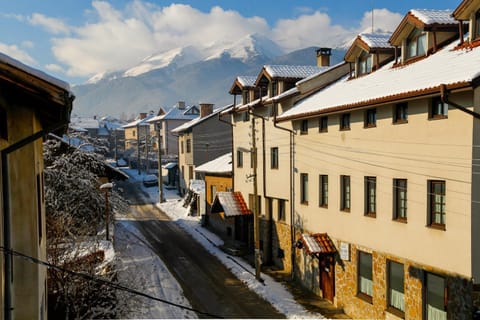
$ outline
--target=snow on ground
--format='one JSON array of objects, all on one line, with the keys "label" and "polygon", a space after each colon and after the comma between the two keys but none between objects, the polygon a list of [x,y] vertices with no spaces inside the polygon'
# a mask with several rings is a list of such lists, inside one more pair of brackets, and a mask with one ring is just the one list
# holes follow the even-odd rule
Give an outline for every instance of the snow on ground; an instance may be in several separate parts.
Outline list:
[{"label": "snow on ground", "polygon": [[[199,216],[189,216],[187,208],[183,207],[183,199],[179,197],[176,190],[168,190],[164,189],[166,202],[162,203],[158,203],[159,195],[159,191],[158,187],[153,187],[147,188],[142,186],[143,190],[149,194],[151,202],[156,203],[159,208],[163,211],[175,222],[208,250],[212,254],[216,256],[231,272],[251,289],[268,301],[280,312],[284,314],[288,318],[326,318],[318,313],[313,313],[308,311],[302,306],[295,301],[291,293],[282,285],[266,274],[260,274],[265,283],[263,285],[255,279],[255,269],[248,263],[240,257],[235,257],[228,255],[218,247],[224,243],[219,237],[201,226],[201,221]],[[135,170],[127,169],[126,172],[135,180],[142,181],[144,174],[140,174]]]}]

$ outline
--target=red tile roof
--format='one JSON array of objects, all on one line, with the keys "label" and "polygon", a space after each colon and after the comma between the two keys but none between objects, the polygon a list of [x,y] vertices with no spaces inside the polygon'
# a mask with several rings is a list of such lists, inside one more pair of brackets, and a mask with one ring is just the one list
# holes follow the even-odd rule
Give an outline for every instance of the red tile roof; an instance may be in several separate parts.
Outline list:
[{"label": "red tile roof", "polygon": [[303,243],[308,254],[325,254],[334,253],[337,251],[332,241],[329,237],[327,233],[319,233],[311,235],[307,234],[302,234],[301,240]]}]

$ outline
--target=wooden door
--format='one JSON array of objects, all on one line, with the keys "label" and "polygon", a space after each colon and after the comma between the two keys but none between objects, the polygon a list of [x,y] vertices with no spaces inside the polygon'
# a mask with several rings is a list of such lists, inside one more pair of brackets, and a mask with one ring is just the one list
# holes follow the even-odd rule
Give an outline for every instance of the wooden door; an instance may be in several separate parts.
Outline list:
[{"label": "wooden door", "polygon": [[320,275],[320,284],[323,295],[323,298],[332,302],[334,298],[335,292],[335,261],[333,255],[322,255],[319,257]]}]

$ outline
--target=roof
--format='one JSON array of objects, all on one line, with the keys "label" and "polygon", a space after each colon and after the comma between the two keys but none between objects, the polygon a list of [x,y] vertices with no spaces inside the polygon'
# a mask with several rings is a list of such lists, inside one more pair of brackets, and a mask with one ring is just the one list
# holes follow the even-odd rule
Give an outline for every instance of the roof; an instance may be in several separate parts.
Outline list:
[{"label": "roof", "polygon": [[254,76],[238,76],[237,79],[239,83],[240,84],[244,87],[253,87],[255,83],[256,77]]},{"label": "roof", "polygon": [[248,208],[242,196],[241,192],[217,192],[213,203],[211,209],[211,213],[217,213],[224,212],[225,217],[231,217],[245,215],[251,215],[252,213]]},{"label": "roof", "polygon": [[162,166],[165,169],[171,169],[179,166],[178,165],[176,162],[170,162]]},{"label": "roof", "polygon": [[214,173],[221,174],[221,173],[225,174],[232,173],[232,152],[223,155],[211,161],[205,163],[195,168],[195,172]]},{"label": "roof", "polygon": [[185,123],[171,130],[171,132],[177,133],[180,132],[187,130],[195,126],[212,117],[216,115],[220,112],[231,107],[233,105],[229,105],[221,108],[218,108],[208,115],[203,117],[197,116],[198,117]]},{"label": "roof", "polygon": [[157,116],[156,117],[152,117],[148,122],[153,122],[161,120],[189,120],[198,117],[199,113],[200,113],[197,106],[193,105],[194,106],[191,106],[180,109],[176,106],[172,107],[166,114]]},{"label": "roof", "polygon": [[205,182],[202,180],[197,180],[193,179],[191,180],[190,181],[189,190],[190,190],[195,193],[200,194],[204,194],[205,190]]},{"label": "roof", "polygon": [[389,39],[391,35],[391,33],[361,33],[358,37],[362,40],[371,48],[390,48],[392,47],[390,43],[389,44]]},{"label": "roof", "polygon": [[311,234],[313,235],[306,234],[302,234],[301,239],[305,247],[307,254],[325,254],[334,253],[337,251],[332,241],[326,233]]},{"label": "roof", "polygon": [[100,126],[100,121],[91,117],[71,117],[70,120],[70,126],[72,127],[88,129],[98,129]]},{"label": "roof", "polygon": [[449,9],[445,10],[420,9],[412,9],[409,13],[416,17],[426,25],[437,24],[457,24],[456,20],[452,16],[452,10]]},{"label": "roof", "polygon": [[476,10],[478,5],[475,0],[463,0],[459,5],[454,11],[452,14],[457,20],[469,20],[470,18],[470,14],[471,12]]},{"label": "roof", "polygon": [[329,67],[320,67],[311,65],[307,66],[291,65],[265,65],[264,70],[273,78],[298,78],[302,79],[312,75],[321,71]]},{"label": "roof", "polygon": [[456,43],[452,43],[428,57],[407,65],[394,67],[392,62],[372,73],[361,77],[349,80],[347,76],[322,90],[300,101],[292,108],[276,118],[283,121],[295,118],[314,116],[323,113],[352,109],[353,108],[391,102],[400,99],[416,97],[423,94],[440,92],[441,85],[446,85],[448,89],[452,89],[471,86],[473,81],[480,76],[480,70],[471,67],[480,64],[480,48],[462,49],[454,50]]},{"label": "roof", "polygon": [[130,128],[138,126],[149,126],[148,120],[152,119],[155,116],[152,114],[150,114],[145,117],[146,118],[140,119],[138,119],[123,126],[121,127],[124,128]]}]

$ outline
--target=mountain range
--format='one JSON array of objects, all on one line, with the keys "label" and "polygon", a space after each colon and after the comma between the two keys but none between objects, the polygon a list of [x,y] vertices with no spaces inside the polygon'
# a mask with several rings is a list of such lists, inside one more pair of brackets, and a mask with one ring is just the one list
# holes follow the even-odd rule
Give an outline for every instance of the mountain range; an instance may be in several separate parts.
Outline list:
[{"label": "mountain range", "polygon": [[[149,56],[130,68],[96,75],[83,84],[73,86],[72,90],[76,97],[74,102],[73,113],[81,116],[108,115],[128,118],[134,116],[140,112],[158,111],[161,106],[166,110],[170,109],[177,101],[186,101],[186,104],[213,103],[218,107],[233,103],[233,98],[228,92],[236,77],[240,75],[257,76],[265,64],[300,65],[316,65],[316,47],[303,48],[286,54],[272,41],[259,35],[249,35],[229,45],[213,45],[209,47],[199,48],[191,46],[182,47]],[[341,61],[345,53],[345,49],[341,47],[332,49],[331,64],[335,64]]]}]

